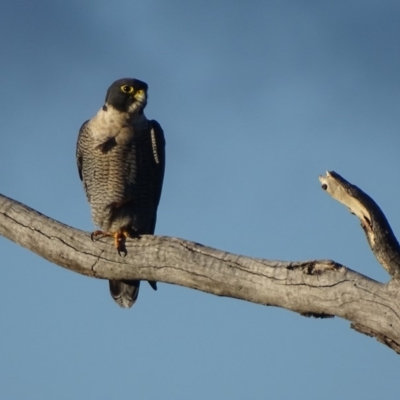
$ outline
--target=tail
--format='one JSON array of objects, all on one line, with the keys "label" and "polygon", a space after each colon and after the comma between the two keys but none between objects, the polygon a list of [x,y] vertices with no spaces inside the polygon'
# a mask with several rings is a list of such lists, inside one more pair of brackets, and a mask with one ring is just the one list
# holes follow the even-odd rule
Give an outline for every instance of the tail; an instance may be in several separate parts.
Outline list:
[{"label": "tail", "polygon": [[136,280],[122,281],[110,280],[109,283],[110,291],[111,295],[116,302],[123,308],[131,308],[137,299],[139,293],[140,285],[140,281]]}]

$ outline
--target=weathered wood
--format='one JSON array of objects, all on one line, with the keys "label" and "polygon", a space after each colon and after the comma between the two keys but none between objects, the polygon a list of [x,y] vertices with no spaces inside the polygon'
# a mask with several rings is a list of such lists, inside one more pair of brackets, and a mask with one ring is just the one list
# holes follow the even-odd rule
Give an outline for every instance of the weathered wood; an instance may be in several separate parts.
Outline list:
[{"label": "weathered wood", "polygon": [[397,280],[393,280],[388,284],[382,284],[371,279],[331,260],[317,260],[288,262],[251,258],[225,252],[182,239],[157,236],[148,236],[127,240],[126,247],[128,255],[124,258],[118,256],[110,237],[91,242],[90,233],[78,230],[51,219],[20,203],[0,195],[0,234],[58,265],[84,275],[104,279],[133,279],[154,280],[184,286],[217,295],[240,299],[255,303],[280,307],[308,316],[323,318],[337,316],[351,321],[354,328],[376,338],[398,352],[400,348],[400,292]]},{"label": "weathered wood", "polygon": [[371,249],[379,262],[387,271],[390,275],[396,278],[400,278],[400,246],[383,212],[373,199],[359,188],[346,180],[336,172],[330,171],[324,176],[319,177],[323,189],[327,191],[332,197],[349,208],[349,210],[359,218]]}]

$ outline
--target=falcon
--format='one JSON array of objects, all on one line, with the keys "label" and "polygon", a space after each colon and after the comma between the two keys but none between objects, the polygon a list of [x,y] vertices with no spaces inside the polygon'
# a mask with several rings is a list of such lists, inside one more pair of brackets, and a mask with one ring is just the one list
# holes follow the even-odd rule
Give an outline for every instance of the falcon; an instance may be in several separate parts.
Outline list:
[{"label": "falcon", "polygon": [[[108,236],[113,237],[116,249],[120,255],[126,255],[125,238],[154,233],[157,215],[157,209],[161,195],[165,164],[165,141],[162,127],[154,120],[148,120],[144,113],[148,97],[148,85],[142,81],[130,78],[116,80],[108,89],[104,105],[93,118],[85,122],[80,129],[77,144],[76,154],[78,170],[91,208],[92,220],[99,229],[92,233],[92,239]],[[129,308],[134,304],[138,296],[140,285],[140,280],[126,280],[122,281],[110,280],[109,284],[111,295],[122,308]],[[157,289],[156,282],[149,282],[153,289]]]}]

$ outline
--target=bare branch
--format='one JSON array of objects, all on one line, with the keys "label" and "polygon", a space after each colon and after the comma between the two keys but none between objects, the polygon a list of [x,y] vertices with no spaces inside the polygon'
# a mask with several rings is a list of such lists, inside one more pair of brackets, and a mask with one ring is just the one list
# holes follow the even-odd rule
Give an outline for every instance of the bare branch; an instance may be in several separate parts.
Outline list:
[{"label": "bare branch", "polygon": [[400,246],[384,214],[374,200],[359,188],[347,181],[334,171],[330,171],[324,176],[319,177],[323,189],[327,191],[331,196],[349,208],[351,212],[357,216],[361,221],[361,225],[366,235],[369,244],[379,263],[386,269],[389,274],[395,278],[400,278]]},{"label": "bare branch", "polygon": [[78,230],[53,220],[22,204],[0,195],[0,234],[56,264],[84,275],[104,279],[134,279],[153,280],[180,285],[221,296],[226,296],[260,304],[281,307],[304,315],[322,318],[336,316],[350,320],[356,329],[373,336],[396,351],[400,350],[400,292],[395,280],[386,285],[373,280],[331,260],[317,260],[293,262],[274,261],[241,256],[214,249],[181,239],[156,236],[145,236],[127,241],[126,248],[128,253],[125,258],[119,257],[109,237],[92,243],[89,233]]}]

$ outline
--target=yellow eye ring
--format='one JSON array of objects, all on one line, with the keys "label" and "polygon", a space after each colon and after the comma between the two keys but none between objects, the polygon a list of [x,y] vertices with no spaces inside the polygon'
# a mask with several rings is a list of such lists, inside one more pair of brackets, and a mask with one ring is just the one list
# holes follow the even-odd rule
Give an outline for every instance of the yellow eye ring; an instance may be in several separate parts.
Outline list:
[{"label": "yellow eye ring", "polygon": [[127,94],[129,94],[133,93],[134,89],[132,86],[126,85],[122,85],[121,87],[121,91]]}]

